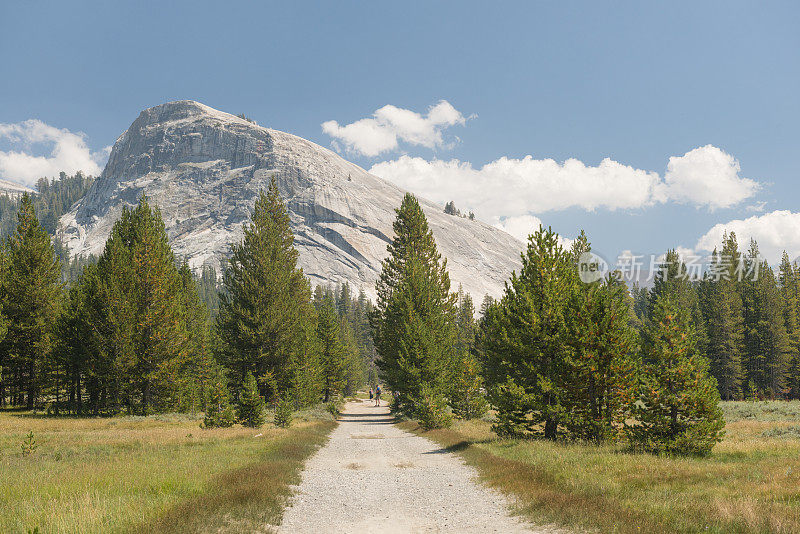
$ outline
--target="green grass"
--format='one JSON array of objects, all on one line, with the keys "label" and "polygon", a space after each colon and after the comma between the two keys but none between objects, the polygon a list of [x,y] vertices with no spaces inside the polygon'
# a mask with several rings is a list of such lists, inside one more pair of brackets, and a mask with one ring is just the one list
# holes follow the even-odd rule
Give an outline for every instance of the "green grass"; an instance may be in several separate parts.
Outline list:
[{"label": "green grass", "polygon": [[[94,418],[43,417],[21,412],[0,412],[0,533],[25,532],[36,527],[43,533],[112,532],[229,532],[250,531],[278,522],[290,485],[297,482],[303,463],[324,441],[335,424],[323,408],[298,414],[291,429],[280,429],[267,425],[259,429],[233,428],[205,430],[199,428],[200,418],[178,415],[142,417]],[[34,453],[23,455],[21,446],[29,431],[33,432],[37,447]]]},{"label": "green grass", "polygon": [[[708,458],[671,458],[629,453],[620,445],[599,446],[499,439],[491,433],[488,421],[459,422],[451,429],[431,431],[423,434],[462,456],[477,469],[487,484],[515,497],[519,513],[536,523],[547,523],[592,531],[629,533],[650,532],[800,532],[800,434],[796,433],[800,419],[800,403],[776,402],[725,402],[722,407],[728,418],[725,438]],[[402,423],[405,427],[422,433],[415,423]]]}]

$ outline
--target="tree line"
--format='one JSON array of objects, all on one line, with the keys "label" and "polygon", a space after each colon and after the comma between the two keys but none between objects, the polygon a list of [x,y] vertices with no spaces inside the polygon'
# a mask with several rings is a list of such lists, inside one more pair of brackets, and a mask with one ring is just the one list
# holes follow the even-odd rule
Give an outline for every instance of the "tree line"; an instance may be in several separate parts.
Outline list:
[{"label": "tree line", "polygon": [[74,282],[61,278],[61,261],[45,228],[37,217],[34,199],[27,193],[20,198],[16,228],[0,248],[0,405],[47,409],[54,413],[101,414],[144,414],[169,411],[204,411],[207,426],[223,426],[239,420],[247,424],[260,424],[260,402],[267,401],[288,411],[353,392],[367,381],[373,348],[366,318],[370,307],[363,293],[353,298],[347,285],[313,291],[298,264],[287,210],[274,179],[266,192],[260,192],[242,241],[234,245],[220,284],[213,270],[204,269],[198,279],[186,263],[177,261],[170,246],[160,212],[143,196],[136,207],[123,209],[99,258],[84,264]]},{"label": "tree line", "polygon": [[797,398],[800,393],[800,333],[798,303],[800,271],[785,254],[777,276],[759,255],[756,243],[740,254],[734,234],[727,234],[703,280],[691,280],[676,251],[668,251],[650,289],[626,286],[616,275],[588,285],[579,279],[577,260],[592,248],[583,232],[567,250],[556,233],[543,227],[529,237],[519,271],[512,274],[499,301],[485,297],[478,315],[471,296],[451,287],[446,260],[441,257],[421,207],[413,195],[405,195],[393,224],[394,234],[376,288],[377,300],[373,306],[362,291],[355,297],[347,283],[313,289],[299,267],[287,210],[274,179],[266,192],[260,192],[241,242],[234,244],[220,282],[208,266],[197,276],[172,253],[160,213],[143,197],[136,208],[122,210],[100,257],[79,263],[72,259],[75,277],[63,277],[61,260],[29,194],[20,197],[16,226],[0,248],[0,406],[46,407],[53,412],[104,414],[203,410],[208,426],[232,424],[236,419],[257,425],[264,400],[276,407],[276,420],[288,420],[291,410],[354,392],[361,384],[384,382],[397,413],[418,419],[427,429],[448,425],[454,417],[477,418],[494,408],[494,430],[501,435],[600,442],[623,439],[642,450],[706,454],[720,438],[724,424],[718,405],[719,398]]},{"label": "tree line", "polygon": [[658,276],[652,289],[634,287],[632,292],[638,317],[643,320],[660,294],[670,292],[676,294],[680,305],[688,310],[696,333],[698,349],[710,361],[710,372],[717,379],[720,395],[726,400],[759,399],[800,399],[800,342],[798,300],[800,293],[800,267],[790,261],[785,251],[777,272],[760,256],[757,243],[753,240],[746,252],[740,252],[735,233],[725,233],[720,249],[713,252],[711,266],[701,280],[690,280],[686,266],[674,250],[667,252],[664,267],[665,276]]}]

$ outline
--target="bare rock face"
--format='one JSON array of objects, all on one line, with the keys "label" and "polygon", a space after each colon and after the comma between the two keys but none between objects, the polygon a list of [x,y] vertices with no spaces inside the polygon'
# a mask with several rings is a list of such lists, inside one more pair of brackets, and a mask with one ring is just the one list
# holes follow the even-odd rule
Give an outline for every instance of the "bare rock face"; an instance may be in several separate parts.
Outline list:
[{"label": "bare rock face", "polygon": [[[283,198],[287,200],[301,266],[313,285],[344,282],[372,297],[388,243],[393,236],[392,223],[405,191],[347,161],[331,151],[299,137],[264,127],[193,101],[175,101],[145,110],[116,142],[103,173],[83,199],[60,221],[59,237],[74,255],[100,254],[123,206],[134,206],[143,193],[161,209],[173,250],[179,258],[185,258],[195,270],[208,263],[221,272],[231,244],[241,240],[258,192],[267,188],[271,177],[275,174]],[[454,289],[460,284],[479,301],[486,293],[497,297],[512,270],[518,268],[521,243],[504,232],[479,221],[448,215],[436,204],[420,199],[442,255],[447,258]]]},{"label": "bare rock face", "polygon": [[34,190],[23,185],[13,182],[5,180],[0,179],[0,195],[7,195],[12,198],[17,198],[21,196],[26,192],[31,193],[35,193]]}]

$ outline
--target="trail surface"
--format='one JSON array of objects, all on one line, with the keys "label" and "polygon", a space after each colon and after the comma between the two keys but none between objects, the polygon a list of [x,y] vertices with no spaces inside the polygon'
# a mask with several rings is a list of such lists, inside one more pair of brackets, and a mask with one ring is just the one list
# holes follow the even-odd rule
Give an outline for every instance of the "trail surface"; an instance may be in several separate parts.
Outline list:
[{"label": "trail surface", "polygon": [[[404,431],[393,425],[388,407],[375,407],[371,401],[349,403],[329,441],[307,464],[297,491],[279,529],[280,533],[444,533],[535,532],[519,519],[508,514],[508,501],[500,494],[484,487],[476,481],[476,472],[453,453],[446,451],[427,439]],[[537,532],[553,532],[546,529]]]}]

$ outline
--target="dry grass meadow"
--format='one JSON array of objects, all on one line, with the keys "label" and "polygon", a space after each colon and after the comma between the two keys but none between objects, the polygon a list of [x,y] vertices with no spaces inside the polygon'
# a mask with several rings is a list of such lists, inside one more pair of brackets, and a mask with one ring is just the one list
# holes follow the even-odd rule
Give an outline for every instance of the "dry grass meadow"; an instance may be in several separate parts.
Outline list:
[{"label": "dry grass meadow", "polygon": [[[103,418],[46,417],[24,412],[0,412],[0,532],[76,533],[95,532],[226,532],[257,531],[280,521],[283,504],[290,491],[289,486],[298,481],[303,463],[324,441],[335,424],[324,409],[297,415],[290,429],[279,429],[270,424],[258,429],[236,427],[207,430],[199,428],[200,418],[183,415]],[[22,450],[29,432],[33,433],[36,449],[27,453]]]},{"label": "dry grass meadow", "polygon": [[[552,523],[587,531],[628,533],[705,532],[721,533],[754,532],[800,533],[800,402],[768,402],[724,402],[723,406],[727,423],[725,437],[708,458],[672,458],[628,453],[622,445],[600,447],[582,444],[557,444],[540,441],[500,440],[490,432],[490,422],[483,420],[457,423],[453,428],[423,433],[428,437],[463,456],[467,462],[475,466],[486,483],[515,497],[519,513],[537,523]],[[414,423],[402,423],[407,428],[420,432]]]}]

